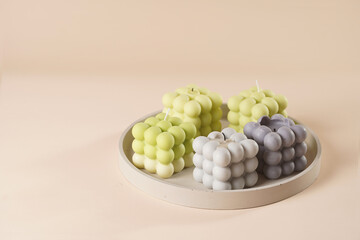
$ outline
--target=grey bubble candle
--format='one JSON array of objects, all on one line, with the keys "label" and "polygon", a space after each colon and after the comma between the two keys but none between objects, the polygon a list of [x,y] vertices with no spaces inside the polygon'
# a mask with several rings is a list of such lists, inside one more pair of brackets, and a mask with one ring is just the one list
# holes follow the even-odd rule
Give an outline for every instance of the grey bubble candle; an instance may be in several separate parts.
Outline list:
[{"label": "grey bubble candle", "polygon": [[275,179],[292,174],[294,171],[298,172],[304,170],[307,164],[307,160],[305,156],[307,149],[305,141],[307,134],[305,127],[301,125],[297,125],[290,119],[279,114],[275,114],[270,118],[266,116],[259,118],[258,122],[249,122],[244,127],[244,134],[250,139],[256,141],[259,146],[257,157],[259,161],[258,172],[262,172],[268,179]]}]

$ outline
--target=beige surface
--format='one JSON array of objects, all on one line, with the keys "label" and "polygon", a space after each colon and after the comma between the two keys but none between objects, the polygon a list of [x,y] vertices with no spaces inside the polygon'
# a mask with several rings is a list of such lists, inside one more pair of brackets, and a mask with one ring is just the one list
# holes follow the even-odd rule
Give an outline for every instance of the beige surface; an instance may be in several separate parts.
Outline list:
[{"label": "beige surface", "polygon": [[[194,238],[222,239],[240,237],[291,239],[360,239],[359,195],[359,108],[360,50],[359,19],[360,5],[357,1],[153,1],[20,1],[0,1],[2,67],[0,122],[0,239],[142,239],[146,237],[157,239],[165,237],[177,239]],[[196,83],[221,93],[225,100],[241,90],[253,85],[256,78],[261,86],[286,95],[290,101],[289,114],[298,119],[315,131],[320,138],[323,147],[322,166],[319,178],[311,187],[293,197],[272,205],[248,210],[226,211],[199,210],[172,205],[147,196],[128,183],[117,168],[117,141],[128,124],[145,114],[160,109],[162,94],[189,83]]]}]

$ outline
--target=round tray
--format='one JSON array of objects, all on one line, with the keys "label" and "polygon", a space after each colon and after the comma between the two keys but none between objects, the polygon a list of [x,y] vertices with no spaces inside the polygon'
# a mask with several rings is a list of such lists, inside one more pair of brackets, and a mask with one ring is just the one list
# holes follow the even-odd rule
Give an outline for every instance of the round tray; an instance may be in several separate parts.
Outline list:
[{"label": "round tray", "polygon": [[[308,134],[306,141],[308,148],[306,155],[308,162],[306,169],[299,173],[295,173],[289,176],[274,180],[269,180],[260,175],[257,185],[251,188],[238,190],[215,191],[207,189],[204,185],[195,181],[192,176],[193,167],[187,168],[168,179],[163,179],[142,169],[136,168],[131,162],[133,151],[131,146],[133,139],[131,132],[132,126],[136,123],[142,121],[151,116],[155,116],[159,111],[143,117],[132,124],[124,131],[120,139],[119,147],[120,153],[119,167],[126,179],[141,190],[155,197],[172,203],[195,208],[214,209],[236,209],[256,207],[273,203],[287,198],[300,192],[312,184],[316,179],[320,170],[320,164],[321,148],[319,140],[312,130],[306,127]],[[229,110],[225,104],[222,105],[223,115],[222,124],[225,128],[228,124],[226,117]]]}]

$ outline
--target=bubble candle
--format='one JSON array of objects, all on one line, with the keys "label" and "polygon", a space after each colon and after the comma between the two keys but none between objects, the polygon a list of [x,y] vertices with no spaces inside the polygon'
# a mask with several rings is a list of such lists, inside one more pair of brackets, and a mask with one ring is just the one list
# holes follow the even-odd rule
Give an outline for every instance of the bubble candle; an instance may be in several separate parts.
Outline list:
[{"label": "bubble candle", "polygon": [[204,135],[204,136],[208,135],[212,131],[221,131],[221,125],[220,120],[222,116],[222,112],[221,108],[222,100],[221,96],[204,88],[200,88],[195,85],[188,85],[187,87],[178,89],[174,92],[167,93],[163,95],[162,102],[164,106],[164,111],[165,113],[169,107],[170,109],[169,116],[177,117],[181,119],[185,122],[191,122],[196,126],[197,130],[196,136]]},{"label": "bubble candle", "polygon": [[301,125],[297,125],[290,119],[279,114],[274,114],[271,119],[267,116],[262,117],[256,122],[250,122],[245,125],[244,129],[244,133],[248,138],[253,139],[259,144],[259,151],[257,155],[259,162],[258,171],[263,172],[266,177],[270,179],[276,179],[282,176],[286,176],[291,174],[295,171],[299,172],[305,169],[307,162],[305,155],[307,148],[305,141],[307,134],[305,127]]},{"label": "bubble candle", "polygon": [[261,90],[258,85],[256,80],[257,86],[251,88],[248,90],[241,91],[239,95],[233,96],[228,100],[228,104],[229,112],[227,118],[230,123],[229,127],[233,128],[239,132],[243,132],[243,128],[247,123],[252,121],[255,122],[262,116],[272,116],[279,113],[286,117],[287,117],[286,107],[288,103],[286,98],[282,95],[278,95],[274,94],[271,90]]},{"label": "bubble candle", "polygon": [[241,189],[245,187],[252,187],[257,183],[258,177],[256,170],[258,164],[258,160],[256,156],[258,152],[258,145],[254,140],[248,139],[243,133],[237,133],[233,128],[225,128],[221,133],[217,131],[211,132],[207,137],[203,136],[200,136],[195,139],[193,143],[193,148],[195,152],[193,159],[195,167],[193,171],[193,176],[196,181],[204,184],[207,188],[215,190],[222,190]]},{"label": "bubble candle", "polygon": [[196,126],[192,123],[184,122],[179,118],[167,116],[165,113],[161,113],[153,117],[151,117],[142,122],[135,124],[132,129],[132,134],[134,138],[132,144],[132,148],[134,152],[132,159],[134,165],[140,169],[144,168],[151,173],[155,173],[161,177],[166,178],[170,177],[175,173],[182,171],[186,167],[192,166],[193,150],[192,145],[193,139],[196,133]]}]

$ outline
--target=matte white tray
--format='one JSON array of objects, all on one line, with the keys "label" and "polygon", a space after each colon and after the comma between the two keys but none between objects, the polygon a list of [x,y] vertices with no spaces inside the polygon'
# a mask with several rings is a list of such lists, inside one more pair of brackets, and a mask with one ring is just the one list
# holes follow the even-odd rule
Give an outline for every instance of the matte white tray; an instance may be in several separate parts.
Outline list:
[{"label": "matte white tray", "polygon": [[[306,127],[308,132],[306,142],[308,146],[308,150],[306,155],[308,162],[307,166],[305,170],[277,180],[269,180],[260,175],[259,180],[255,187],[239,190],[215,191],[210,190],[201,184],[195,181],[192,176],[193,167],[185,169],[182,172],[174,174],[170,179],[163,179],[154,174],[148,172],[137,168],[131,162],[133,151],[131,147],[133,139],[131,132],[132,126],[136,123],[142,121],[151,116],[154,116],[161,111],[144,116],[132,123],[123,133],[120,139],[119,148],[120,153],[119,166],[122,173],[130,183],[150,195],[168,202],[185,206],[197,208],[212,209],[236,209],[256,207],[273,203],[290,197],[300,192],[312,184],[316,179],[320,170],[320,166],[321,146],[318,138],[313,131]],[[225,128],[228,124],[226,117],[229,110],[225,104],[222,104],[223,116],[222,123]]]}]

